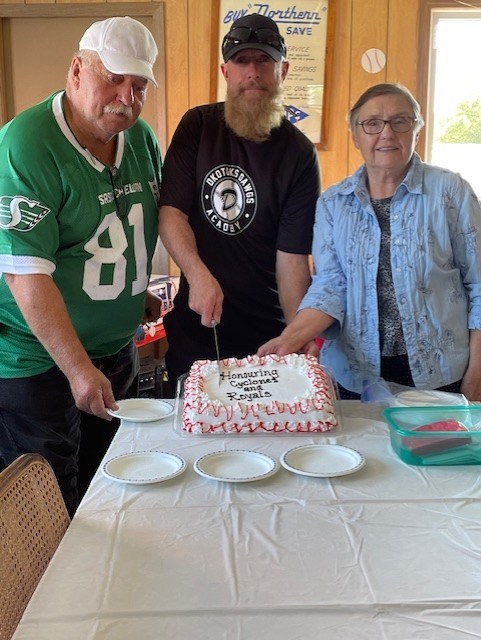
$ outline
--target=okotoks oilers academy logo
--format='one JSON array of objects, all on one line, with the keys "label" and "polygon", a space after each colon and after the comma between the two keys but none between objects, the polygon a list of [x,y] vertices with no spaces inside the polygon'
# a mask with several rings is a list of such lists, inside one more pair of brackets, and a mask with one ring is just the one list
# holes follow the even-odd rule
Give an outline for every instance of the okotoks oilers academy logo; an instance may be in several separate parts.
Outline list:
[{"label": "okotoks oilers academy logo", "polygon": [[245,230],[253,220],[257,209],[257,195],[252,180],[243,170],[236,166],[228,165],[219,165],[206,175],[202,187],[202,204],[204,213],[212,225],[221,232],[230,235],[235,235]]},{"label": "okotoks oilers academy logo", "polygon": [[37,201],[33,201],[23,196],[2,196],[0,199],[0,227],[6,229],[13,229],[25,232],[30,230],[38,224],[51,210],[42,205]]}]

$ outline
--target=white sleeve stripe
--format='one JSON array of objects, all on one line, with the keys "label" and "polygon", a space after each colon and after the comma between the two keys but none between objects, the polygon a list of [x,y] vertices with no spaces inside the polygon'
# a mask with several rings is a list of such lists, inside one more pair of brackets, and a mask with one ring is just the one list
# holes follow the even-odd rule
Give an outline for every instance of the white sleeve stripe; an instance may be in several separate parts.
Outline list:
[{"label": "white sleeve stripe", "polygon": [[17,256],[9,254],[0,254],[0,273],[8,273],[20,275],[35,274],[40,274],[51,275],[55,270],[56,266],[52,261],[42,258],[31,256]]}]

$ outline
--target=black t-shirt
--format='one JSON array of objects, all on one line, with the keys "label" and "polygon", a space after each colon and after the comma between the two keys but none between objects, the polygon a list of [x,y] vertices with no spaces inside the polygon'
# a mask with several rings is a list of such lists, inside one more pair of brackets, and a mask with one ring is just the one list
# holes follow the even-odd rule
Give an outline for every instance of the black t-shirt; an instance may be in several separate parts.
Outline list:
[{"label": "black t-shirt", "polygon": [[[281,331],[285,324],[278,297],[275,273],[277,250],[300,254],[310,254],[316,201],[320,190],[319,168],[315,147],[303,134],[285,119],[279,128],[273,131],[268,141],[257,143],[236,136],[225,124],[223,102],[189,109],[179,124],[165,158],[161,191],[161,204],[175,207],[187,214],[195,236],[200,257],[219,282],[225,296],[219,337],[224,349],[239,353],[239,344],[255,351],[258,346]],[[212,332],[202,327],[199,316],[188,308],[188,283],[182,277],[169,322],[178,321],[194,340],[212,342]]]}]

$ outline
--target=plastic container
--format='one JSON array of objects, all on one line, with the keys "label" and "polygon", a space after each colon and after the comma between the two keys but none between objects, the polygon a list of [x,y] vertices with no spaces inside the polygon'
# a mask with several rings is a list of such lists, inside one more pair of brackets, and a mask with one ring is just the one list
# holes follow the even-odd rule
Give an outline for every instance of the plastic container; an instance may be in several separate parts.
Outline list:
[{"label": "plastic container", "polygon": [[386,408],[383,412],[389,428],[392,448],[403,461],[412,465],[468,465],[481,464],[481,405],[462,406],[397,407]]}]

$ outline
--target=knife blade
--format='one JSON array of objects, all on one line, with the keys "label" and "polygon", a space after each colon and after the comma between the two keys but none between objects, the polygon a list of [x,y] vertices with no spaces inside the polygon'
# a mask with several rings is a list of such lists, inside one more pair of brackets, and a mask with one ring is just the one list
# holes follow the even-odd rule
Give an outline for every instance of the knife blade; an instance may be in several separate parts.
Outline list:
[{"label": "knife blade", "polygon": [[217,359],[217,365],[218,377],[219,387],[222,380],[222,378],[220,372],[220,357],[219,342],[219,338],[217,334],[217,322],[214,320],[212,320],[212,329],[214,333],[215,354]]},{"label": "knife blade", "polygon": [[216,354],[218,369],[218,384],[220,388],[221,382],[221,375],[220,354],[218,338],[215,319],[214,321],[213,319],[211,323],[213,329],[215,346]]}]

